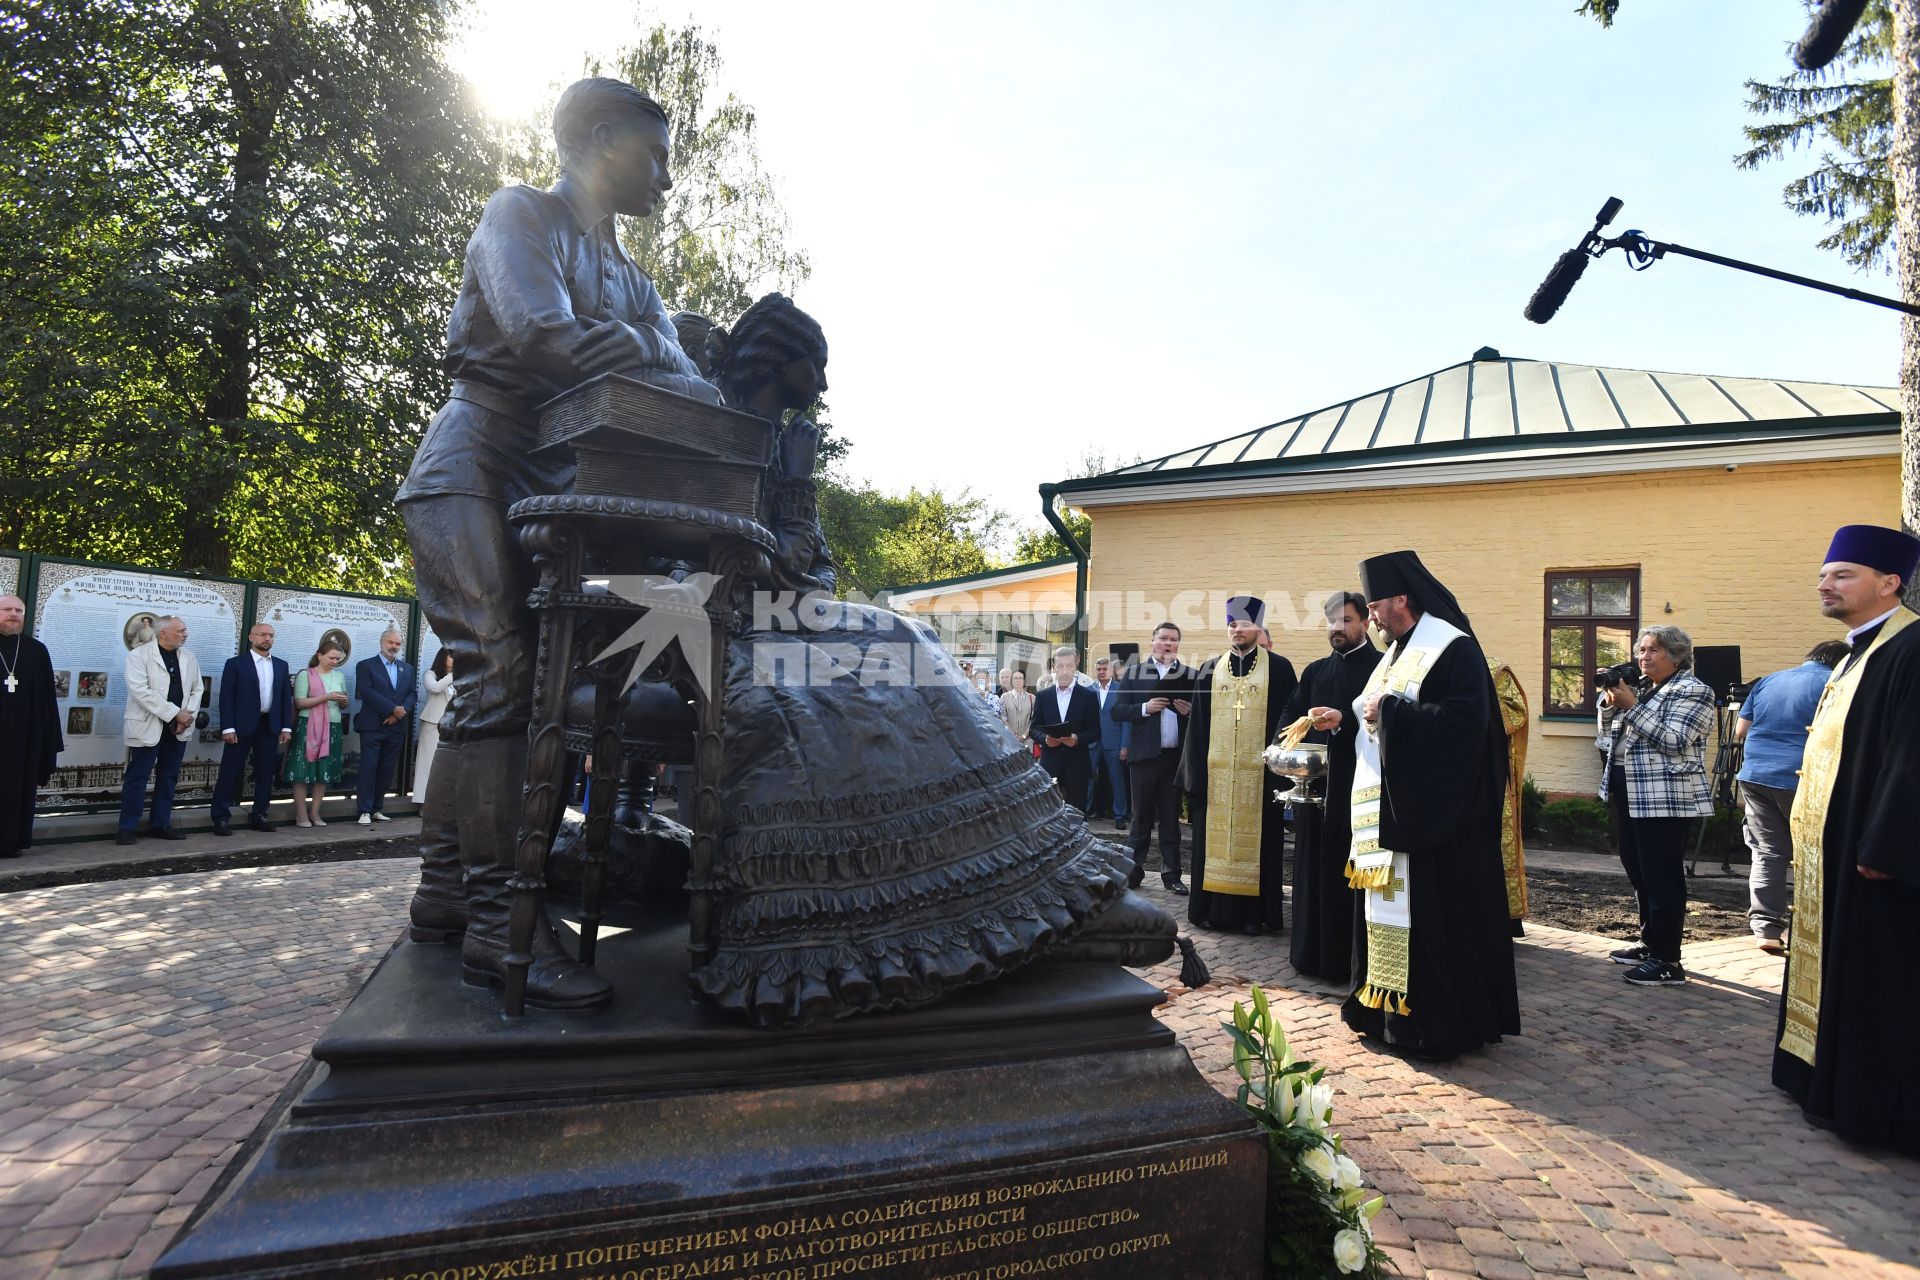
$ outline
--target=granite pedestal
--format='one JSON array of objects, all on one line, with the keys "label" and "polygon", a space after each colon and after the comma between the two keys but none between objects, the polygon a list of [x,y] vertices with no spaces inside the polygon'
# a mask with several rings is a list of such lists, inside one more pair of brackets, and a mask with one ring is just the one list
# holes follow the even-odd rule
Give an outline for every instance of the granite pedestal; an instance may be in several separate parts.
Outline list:
[{"label": "granite pedestal", "polygon": [[1241,1110],[1209,1088],[1152,1011],[1161,993],[1117,965],[1044,962],[936,1006],[783,1031],[750,1029],[686,998],[685,920],[635,918],[608,922],[598,960],[619,994],[609,1008],[504,1019],[492,992],[460,985],[456,949],[400,942],[314,1050],[315,1070],[286,1096],[152,1273],[155,1280],[213,1276],[333,1276],[388,1280],[761,1278],[1089,1276],[1250,1278],[1259,1275],[1266,1154]]}]

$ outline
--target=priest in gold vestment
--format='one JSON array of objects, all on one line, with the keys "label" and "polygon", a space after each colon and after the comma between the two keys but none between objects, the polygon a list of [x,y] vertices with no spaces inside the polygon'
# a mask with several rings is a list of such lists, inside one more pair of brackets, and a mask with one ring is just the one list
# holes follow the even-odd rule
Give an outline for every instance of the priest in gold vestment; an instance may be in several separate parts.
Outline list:
[{"label": "priest in gold vestment", "polygon": [[1198,927],[1257,933],[1284,928],[1284,805],[1275,801],[1276,781],[1265,769],[1262,753],[1273,738],[1298,677],[1288,659],[1258,645],[1266,606],[1256,597],[1236,596],[1227,605],[1229,653],[1203,663],[1198,672],[1181,768],[1181,784],[1187,795],[1194,838],[1189,919]]},{"label": "priest in gold vestment", "polygon": [[1809,1121],[1851,1139],[1920,1157],[1920,1018],[1912,994],[1920,967],[1920,624],[1900,599],[1920,563],[1920,541],[1900,530],[1852,524],[1835,533],[1817,584],[1823,614],[1847,624],[1850,650],[1823,690],[1810,728],[1791,817],[1795,905],[1772,1080],[1798,1102]]},{"label": "priest in gold vestment", "polygon": [[1529,706],[1524,690],[1510,667],[1490,657],[1487,662],[1494,681],[1496,696],[1507,743],[1508,769],[1501,828],[1501,849],[1509,916],[1514,937],[1524,937],[1524,919],[1527,913],[1527,896],[1523,831],[1523,786],[1528,745]]}]

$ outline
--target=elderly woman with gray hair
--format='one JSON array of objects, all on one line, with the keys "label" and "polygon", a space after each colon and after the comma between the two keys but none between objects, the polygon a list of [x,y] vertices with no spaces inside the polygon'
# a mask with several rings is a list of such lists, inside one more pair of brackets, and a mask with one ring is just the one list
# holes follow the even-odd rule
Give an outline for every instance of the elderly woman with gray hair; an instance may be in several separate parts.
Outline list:
[{"label": "elderly woman with gray hair", "polygon": [[1637,687],[1621,682],[1602,692],[1602,700],[1614,710],[1607,764],[1599,796],[1612,806],[1618,822],[1621,859],[1638,898],[1641,921],[1641,944],[1611,952],[1613,962],[1631,966],[1624,980],[1642,986],[1682,985],[1688,980],[1680,962],[1686,899],[1684,856],[1686,834],[1694,817],[1712,814],[1712,802],[1704,765],[1705,742],[1716,715],[1712,691],[1692,674],[1693,646],[1685,631],[1671,625],[1643,628],[1634,651],[1643,679]]}]

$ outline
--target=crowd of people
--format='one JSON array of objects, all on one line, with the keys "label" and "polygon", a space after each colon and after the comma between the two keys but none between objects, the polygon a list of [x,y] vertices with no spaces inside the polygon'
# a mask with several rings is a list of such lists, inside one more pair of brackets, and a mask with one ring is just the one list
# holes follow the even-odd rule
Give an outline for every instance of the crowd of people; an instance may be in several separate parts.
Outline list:
[{"label": "crowd of people", "polygon": [[[254,781],[248,827],[268,833],[276,828],[268,816],[277,778],[291,784],[296,827],[325,826],[321,808],[329,786],[343,781],[349,699],[346,678],[347,640],[340,630],[328,630],[300,671],[273,653],[276,629],[264,620],[251,626],[247,649],[224,663],[213,706],[202,707],[213,682],[203,680],[184,617],[165,616],[129,649],[125,662],[123,735],[127,758],[120,786],[117,843],[131,846],[142,836],[171,840],[186,838],[173,821],[180,766],[198,725],[215,721],[223,746],[210,809],[213,834],[227,837],[249,764]],[[0,702],[0,857],[16,856],[31,847],[37,791],[48,784],[63,748],[51,658],[42,642],[24,633],[25,602],[12,595],[0,597],[0,665],[7,667]],[[390,820],[383,811],[418,698],[414,668],[401,656],[405,638],[390,629],[380,637],[378,654],[356,665],[357,711],[350,723],[361,739],[354,789],[358,823],[369,826]],[[428,699],[416,757],[413,792],[423,793],[451,685],[450,660],[443,649],[425,681]]]},{"label": "crowd of people", "polygon": [[[1090,690],[1077,681],[1074,650],[1056,651],[1051,682],[1037,695],[1008,692],[997,700],[1011,730],[1024,733],[1066,796],[1089,810],[1107,744],[1124,771],[1134,886],[1143,882],[1156,835],[1163,887],[1185,897],[1194,927],[1256,934],[1284,929],[1284,830],[1293,827],[1291,959],[1298,972],[1349,985],[1342,1018],[1360,1033],[1417,1057],[1448,1058],[1520,1031],[1512,945],[1524,907],[1502,855],[1516,807],[1507,668],[1484,657],[1462,606],[1409,551],[1363,561],[1362,588],[1326,600],[1328,654],[1296,673],[1269,645],[1258,598],[1236,596],[1225,611],[1225,652],[1194,668],[1181,661],[1182,629],[1165,621],[1138,647],[1117,645]],[[1737,705],[1746,839],[1751,852],[1749,921],[1758,947],[1788,959],[1773,1077],[1817,1123],[1858,1139],[1920,1155],[1920,1090],[1903,1069],[1920,1051],[1920,1020],[1885,1014],[1880,997],[1920,956],[1920,629],[1900,600],[1920,561],[1920,541],[1901,531],[1854,524],[1837,532],[1818,574],[1820,612],[1849,626],[1847,638],[1816,645],[1800,664],[1757,680]],[[1680,627],[1649,625],[1637,635],[1632,674],[1608,680],[1600,691],[1601,797],[1615,817],[1619,854],[1639,906],[1639,939],[1609,955],[1635,987],[1685,985],[1686,842],[1715,805],[1705,753],[1717,719],[1716,694],[1693,672],[1693,641]],[[1299,722],[1327,752],[1325,803],[1284,805],[1265,771],[1261,751]],[[1191,883],[1183,872],[1182,812],[1192,829]]]},{"label": "crowd of people", "polygon": [[[1293,958],[1298,970],[1346,985],[1342,1019],[1366,1038],[1414,1056],[1446,1059],[1520,1032],[1513,943],[1525,889],[1514,884],[1518,777],[1510,673],[1486,657],[1463,606],[1410,550],[1362,560],[1357,587],[1327,601],[1327,653],[1300,673],[1272,647],[1260,599],[1236,595],[1222,617],[1224,652],[1191,667],[1171,621],[1081,673],[1076,650],[1058,648],[1038,689],[1010,668],[1001,687],[910,689],[928,733],[908,734],[881,702],[859,709],[892,734],[892,757],[878,762],[859,734],[818,732],[814,705],[845,713],[832,689],[730,689],[723,802],[762,821],[731,836],[760,852],[735,867],[727,904],[751,924],[719,939],[696,979],[705,995],[764,1024],[919,1004],[994,972],[1008,971],[1091,918],[1121,875],[1140,887],[1157,838],[1161,882],[1197,928],[1257,934],[1285,929],[1284,848],[1294,825]],[[531,407],[611,371],[776,423],[779,456],[765,515],[779,533],[782,586],[833,589],[812,483],[818,430],[800,413],[827,388],[820,327],[777,293],[754,303],[725,341],[688,349],[647,275],[617,248],[612,215],[649,216],[669,184],[667,112],[631,85],[595,77],[567,88],[553,114],[561,176],[550,190],[515,185],[495,194],[473,236],[444,361],[454,381],[400,488],[422,610],[455,653],[434,680],[461,683],[443,759],[413,779],[424,803],[421,880],[409,912],[416,940],[459,941],[465,979],[503,984],[535,1008],[596,1008],[614,993],[537,919],[530,952],[509,960],[507,920],[522,807],[498,779],[526,776],[534,649],[525,604],[531,571],[505,516],[516,499],[568,491],[568,460],[535,449]],[[1837,532],[1818,574],[1821,612],[1849,627],[1846,652],[1764,680],[1746,706],[1755,937],[1788,957],[1773,1078],[1818,1125],[1920,1156],[1920,1087],[1904,1069],[1920,1048],[1903,981],[1920,966],[1920,626],[1900,601],[1920,560],[1920,541],[1898,530],[1851,524]],[[1636,637],[1637,678],[1612,681],[1601,700],[1602,797],[1616,815],[1622,859],[1639,903],[1640,939],[1612,955],[1636,987],[1683,986],[1684,836],[1713,806],[1703,755],[1716,710],[1680,628],[1652,625]],[[263,830],[277,752],[295,792],[296,824],[319,825],[327,787],[342,781],[347,704],[343,646],[324,640],[298,673],[272,654],[273,628],[257,625],[221,680],[216,831],[224,835],[247,760],[257,780],[250,826]],[[786,867],[851,865],[871,841],[804,815],[861,812],[904,780],[957,820],[889,839],[965,909],[930,915],[905,967],[885,948],[855,955],[833,922],[862,920],[876,897],[857,877],[794,895]],[[205,689],[179,617],[129,652],[120,838],[171,837],[174,782]],[[0,856],[30,842],[33,798],[61,750],[51,670],[16,598],[0,599]],[[358,821],[376,824],[416,707],[415,678],[391,632],[357,669]],[[1277,737],[1325,748],[1326,790],[1318,805],[1282,803],[1262,755]],[[1130,859],[1093,837],[1062,802],[1124,828]],[[891,882],[893,921],[911,920],[933,880]],[[769,950],[753,939],[804,922],[808,945]],[[1024,882],[1004,883],[1005,831],[1018,831]],[[994,720],[1031,749],[1059,795],[1001,737]],[[1791,849],[1794,903],[1787,908],[1781,871]],[[849,636],[870,610],[847,607]]]}]

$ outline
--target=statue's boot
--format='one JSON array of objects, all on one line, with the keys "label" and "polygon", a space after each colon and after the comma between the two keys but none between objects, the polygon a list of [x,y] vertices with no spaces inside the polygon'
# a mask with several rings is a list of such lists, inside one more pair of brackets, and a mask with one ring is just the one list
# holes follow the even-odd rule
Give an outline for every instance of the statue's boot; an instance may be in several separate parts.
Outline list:
[{"label": "statue's boot", "polygon": [[[459,784],[455,792],[460,856],[465,869],[467,925],[462,947],[463,979],[473,985],[504,985],[515,851],[520,827],[527,756],[526,739],[516,736],[463,741]],[[537,914],[525,1000],[533,1008],[580,1009],[601,1005],[612,999],[613,989],[598,973],[567,955],[542,908]]]},{"label": "statue's boot", "polygon": [[422,813],[420,847],[422,862],[421,877],[410,905],[410,936],[414,941],[426,943],[450,943],[458,939],[467,927],[467,897],[460,855],[457,792],[464,757],[457,742],[443,739],[437,748]]}]

